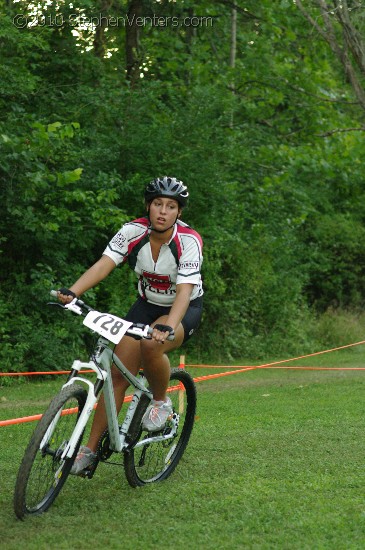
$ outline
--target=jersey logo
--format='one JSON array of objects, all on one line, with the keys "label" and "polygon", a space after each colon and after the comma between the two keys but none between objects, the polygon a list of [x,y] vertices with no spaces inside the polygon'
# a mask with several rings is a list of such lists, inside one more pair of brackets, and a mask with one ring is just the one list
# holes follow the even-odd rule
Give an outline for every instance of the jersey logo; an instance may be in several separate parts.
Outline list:
[{"label": "jersey logo", "polygon": [[199,262],[197,261],[186,261],[188,262],[184,262],[180,263],[179,268],[182,269],[199,269]]},{"label": "jersey logo", "polygon": [[172,283],[169,275],[164,275],[152,273],[143,270],[142,275],[148,286],[155,290],[165,292],[171,289]]},{"label": "jersey logo", "polygon": [[112,244],[114,244],[121,248],[122,248],[126,240],[126,237],[120,232],[119,232],[112,238],[111,243]]}]

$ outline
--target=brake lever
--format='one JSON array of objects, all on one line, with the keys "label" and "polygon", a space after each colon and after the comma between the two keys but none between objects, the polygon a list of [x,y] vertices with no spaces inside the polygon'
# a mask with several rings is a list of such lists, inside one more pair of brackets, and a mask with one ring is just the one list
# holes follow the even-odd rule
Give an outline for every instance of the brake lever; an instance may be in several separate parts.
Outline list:
[{"label": "brake lever", "polygon": [[47,305],[56,306],[58,306],[62,308],[62,309],[66,309],[71,311],[79,315],[85,316],[80,306],[78,306],[76,302],[78,301],[76,298],[75,299],[68,303],[64,304],[57,302],[47,302]]},{"label": "brake lever", "polygon": [[61,309],[65,309],[65,306],[62,304],[58,302],[47,302],[47,304],[45,305],[52,306],[57,306],[63,308]]}]

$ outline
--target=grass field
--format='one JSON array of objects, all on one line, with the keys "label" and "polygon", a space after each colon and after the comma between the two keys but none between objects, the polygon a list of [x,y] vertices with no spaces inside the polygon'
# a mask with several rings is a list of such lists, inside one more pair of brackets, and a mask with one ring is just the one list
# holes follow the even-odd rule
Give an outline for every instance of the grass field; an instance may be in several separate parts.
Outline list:
[{"label": "grass field", "polygon": [[[23,451],[34,427],[34,423],[0,428],[1,446],[0,544],[2,549],[97,549],[184,549],[188,548],[219,549],[365,549],[365,371],[327,371],[273,369],[258,369],[198,384],[198,414],[190,444],[177,470],[168,481],[138,489],[129,488],[121,467],[101,464],[92,481],[71,477],[53,506],[45,515],[22,522],[15,519],[12,507],[14,482]],[[59,377],[45,382],[24,382],[0,389],[0,420],[42,412],[50,398],[59,388],[61,381]],[[365,349],[360,346],[352,351],[343,351],[296,362],[301,365],[337,367],[365,367]],[[208,374],[209,370],[190,369],[193,375]]]}]

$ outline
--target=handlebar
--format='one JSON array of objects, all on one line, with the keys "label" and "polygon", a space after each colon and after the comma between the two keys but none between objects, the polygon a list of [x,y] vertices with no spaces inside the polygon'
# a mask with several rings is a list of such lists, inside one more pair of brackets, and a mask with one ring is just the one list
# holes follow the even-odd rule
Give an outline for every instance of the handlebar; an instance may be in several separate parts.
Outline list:
[{"label": "handlebar", "polygon": [[[51,302],[52,306],[54,304],[69,310],[79,315],[86,316],[87,313],[94,310],[95,309],[90,306],[89,306],[84,302],[78,298],[74,298],[72,301],[66,304]],[[51,296],[58,298],[58,291],[55,290],[51,290],[50,293]]]},{"label": "handlebar", "polygon": [[[92,312],[96,310],[78,298],[73,298],[72,301],[66,304],[63,304],[59,302],[49,302],[49,305],[55,305],[61,307],[81,316],[86,317],[88,313]],[[125,334],[139,340],[140,339],[151,339],[151,335],[154,329],[151,326],[140,323],[134,323],[126,330]],[[58,298],[58,292],[55,290],[50,290],[50,296]],[[171,341],[175,338],[174,334],[170,334],[167,338],[167,340]]]}]

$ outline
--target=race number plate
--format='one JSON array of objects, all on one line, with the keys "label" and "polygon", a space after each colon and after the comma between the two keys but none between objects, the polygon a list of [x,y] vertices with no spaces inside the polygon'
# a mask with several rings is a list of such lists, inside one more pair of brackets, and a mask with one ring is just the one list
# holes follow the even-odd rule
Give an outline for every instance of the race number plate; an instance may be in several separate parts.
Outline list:
[{"label": "race number plate", "polygon": [[84,319],[83,324],[92,330],[103,336],[113,343],[118,344],[128,329],[133,323],[129,322],[114,315],[101,313],[97,311],[90,311]]}]

